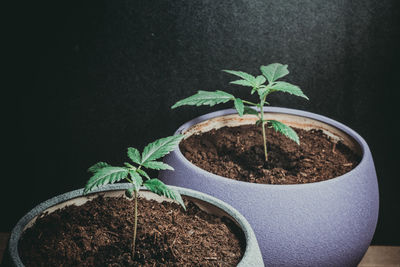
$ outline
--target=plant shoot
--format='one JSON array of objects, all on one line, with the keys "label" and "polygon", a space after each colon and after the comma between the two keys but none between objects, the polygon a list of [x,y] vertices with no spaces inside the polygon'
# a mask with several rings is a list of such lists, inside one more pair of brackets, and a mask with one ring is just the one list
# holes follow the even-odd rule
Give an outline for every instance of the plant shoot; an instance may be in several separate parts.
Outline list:
[{"label": "plant shoot", "polygon": [[242,78],[229,83],[252,88],[250,94],[258,93],[258,100],[254,102],[238,98],[226,92],[218,90],[216,91],[199,91],[194,95],[179,101],[172,106],[171,109],[186,105],[196,105],[194,106],[206,105],[213,106],[217,104],[233,101],[234,107],[240,116],[247,114],[255,115],[258,119],[255,124],[261,126],[263,138],[265,161],[268,161],[267,141],[265,127],[268,126],[299,144],[299,138],[295,131],[289,126],[281,122],[274,120],[266,119],[263,111],[263,107],[270,104],[266,100],[268,95],[274,92],[283,92],[302,97],[308,100],[308,98],[298,86],[282,81],[277,80],[289,74],[288,66],[278,63],[274,63],[269,65],[260,67],[262,75],[254,76],[243,71],[223,70],[225,72]]},{"label": "plant shoot", "polygon": [[125,162],[123,167],[115,167],[103,162],[98,162],[87,170],[94,175],[87,182],[83,194],[87,194],[96,188],[108,184],[112,184],[122,180],[126,180],[131,184],[130,188],[126,190],[126,195],[131,198],[134,197],[134,229],[132,241],[132,258],[134,258],[137,229],[137,210],[138,194],[142,186],[146,187],[150,191],[162,196],[175,200],[186,210],[184,203],[180,194],[166,185],[161,181],[155,178],[151,178],[142,168],[158,170],[174,170],[169,165],[157,160],[176,148],[184,135],[175,135],[168,137],[159,139],[147,145],[141,154],[136,148],[128,147],[127,154],[132,163]]}]

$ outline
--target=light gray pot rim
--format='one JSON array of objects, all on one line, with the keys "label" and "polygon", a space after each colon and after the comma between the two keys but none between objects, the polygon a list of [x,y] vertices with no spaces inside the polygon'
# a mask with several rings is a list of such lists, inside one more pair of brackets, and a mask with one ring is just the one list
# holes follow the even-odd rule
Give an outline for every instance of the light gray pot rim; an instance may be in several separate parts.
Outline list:
[{"label": "light gray pot rim", "polygon": [[[267,184],[251,183],[232,179],[209,172],[197,166],[189,161],[182,153],[179,147],[175,150],[173,152],[176,156],[190,168],[197,172],[202,173],[211,179],[218,180],[222,179],[236,185],[245,184],[248,186],[261,187],[278,189],[293,189],[301,187],[314,187],[322,184],[337,183],[349,178],[351,173],[356,172],[363,168],[363,165],[368,164],[365,159],[366,151],[369,151],[366,141],[356,132],[347,126],[339,122],[319,114],[314,113],[301,110],[277,107],[264,107],[262,111],[272,113],[280,113],[299,116],[317,120],[335,127],[343,131],[355,140],[361,148],[361,155],[362,159],[358,165],[350,171],[340,176],[327,180],[317,182],[301,184]],[[199,123],[216,117],[234,114],[238,114],[235,109],[225,109],[205,114],[197,117],[183,124],[175,131],[174,135],[180,134],[192,126]]]},{"label": "light gray pot rim", "polygon": [[[242,267],[249,266],[263,266],[262,257],[254,232],[245,217],[242,215],[234,208],[228,204],[216,198],[201,192],[181,187],[169,186],[183,195],[202,200],[211,204],[222,210],[232,217],[238,224],[243,232],[245,237],[246,247],[244,254],[238,265]],[[34,208],[21,218],[11,232],[8,251],[11,259],[16,266],[24,266],[18,252],[18,242],[25,227],[33,218],[40,214],[45,210],[55,205],[71,199],[83,196],[83,188],[59,195],[41,203]],[[107,185],[93,190],[90,194],[100,193],[105,191],[124,190],[130,187],[130,183],[122,183]],[[148,189],[142,188],[144,190]]]}]

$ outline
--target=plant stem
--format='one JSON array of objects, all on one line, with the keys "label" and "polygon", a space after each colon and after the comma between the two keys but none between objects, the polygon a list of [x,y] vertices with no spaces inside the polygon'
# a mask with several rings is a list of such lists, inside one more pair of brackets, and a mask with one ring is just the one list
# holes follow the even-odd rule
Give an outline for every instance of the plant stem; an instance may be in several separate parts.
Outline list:
[{"label": "plant stem", "polygon": [[262,129],[263,141],[264,149],[265,161],[268,161],[268,157],[267,148],[266,139],[265,124],[264,117],[264,113],[263,109],[266,97],[266,94],[262,100],[261,99],[260,108],[260,118],[262,122],[261,127],[262,125]]},{"label": "plant stem", "polygon": [[137,231],[137,199],[138,197],[136,189],[134,192],[134,230],[132,244],[132,259],[134,258],[135,254],[135,247]]},{"label": "plant stem", "polygon": [[264,149],[265,161],[268,161],[267,147],[266,142],[265,124],[264,120],[262,123],[262,129],[263,139]]}]

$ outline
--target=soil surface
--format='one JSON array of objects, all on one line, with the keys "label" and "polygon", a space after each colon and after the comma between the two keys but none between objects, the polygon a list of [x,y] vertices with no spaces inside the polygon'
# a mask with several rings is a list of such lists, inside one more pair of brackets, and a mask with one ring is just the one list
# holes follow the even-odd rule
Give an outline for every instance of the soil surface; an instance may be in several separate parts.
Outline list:
[{"label": "soil surface", "polygon": [[192,135],[180,143],[180,149],[185,157],[194,164],[201,168],[210,172],[224,177],[247,182],[269,184],[297,184],[317,182],[334,178],[349,172],[360,162],[360,157],[343,144],[334,141],[320,130],[305,130],[294,128],[300,139],[300,146],[293,141],[272,129],[267,127],[267,135],[268,161],[265,160],[261,127],[253,125],[245,125],[234,127],[225,127],[196,135]]},{"label": "soil surface", "polygon": [[139,199],[138,206],[138,226],[135,257],[132,261],[131,252],[133,229],[133,203],[125,198],[106,198],[101,196],[78,207],[73,205],[40,217],[32,227],[26,230],[20,242],[19,249],[23,263],[27,266],[236,266],[242,257],[245,248],[243,234],[232,221],[207,214],[201,210],[193,203],[184,198],[187,209],[186,213],[178,204],[167,202],[159,203],[152,200]]}]

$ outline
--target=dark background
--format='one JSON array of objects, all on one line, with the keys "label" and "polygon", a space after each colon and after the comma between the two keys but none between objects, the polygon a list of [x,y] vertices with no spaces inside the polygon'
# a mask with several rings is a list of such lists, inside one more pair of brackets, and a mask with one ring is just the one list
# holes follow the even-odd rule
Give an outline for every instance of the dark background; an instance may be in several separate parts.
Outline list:
[{"label": "dark background", "polygon": [[288,64],[291,72],[287,80],[299,85],[309,97],[309,101],[283,94],[273,96],[270,102],[274,105],[306,110],[330,117],[351,127],[367,140],[374,157],[380,188],[380,216],[373,244],[400,245],[399,186],[398,162],[399,136],[394,124],[398,123],[399,89],[400,5],[394,0],[275,1],[261,0],[211,1],[159,0],[111,1],[52,1],[24,3],[19,2],[3,8],[3,62],[5,66],[2,90],[3,138],[3,172],[1,182],[1,209],[0,232],[9,231],[21,216],[35,205],[58,194],[83,187],[88,178],[87,167],[100,160],[115,164],[123,162],[128,145],[140,148],[154,139],[172,134],[182,123],[204,113],[223,108],[183,108],[173,111],[168,108],[179,99],[189,96],[198,90],[226,89],[239,96],[246,96],[247,90],[237,86],[229,86],[230,76],[221,72],[220,69],[237,69],[256,74],[260,65],[276,62]]}]

